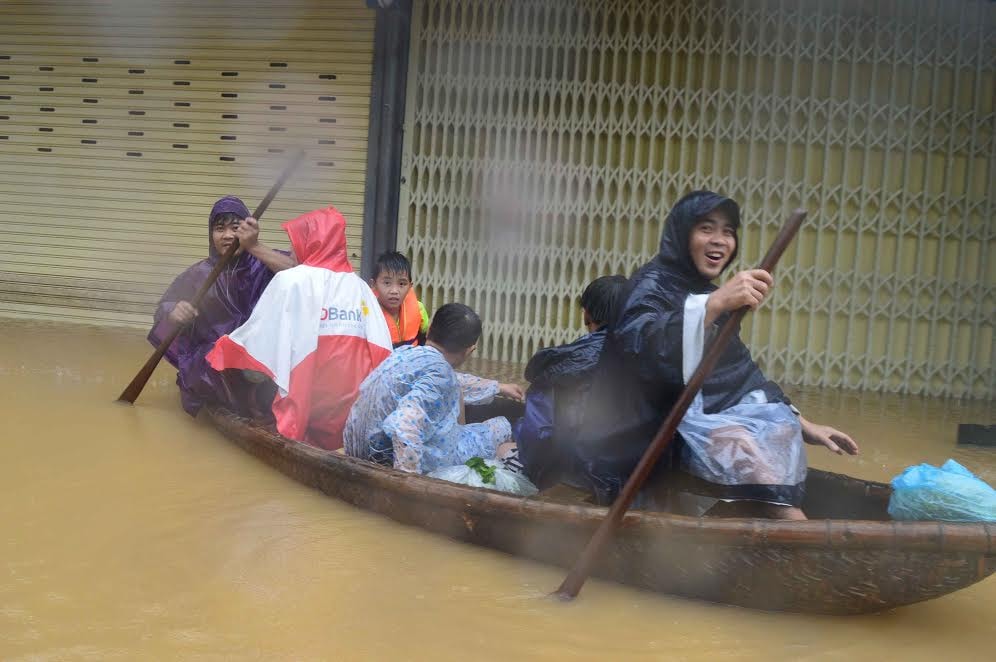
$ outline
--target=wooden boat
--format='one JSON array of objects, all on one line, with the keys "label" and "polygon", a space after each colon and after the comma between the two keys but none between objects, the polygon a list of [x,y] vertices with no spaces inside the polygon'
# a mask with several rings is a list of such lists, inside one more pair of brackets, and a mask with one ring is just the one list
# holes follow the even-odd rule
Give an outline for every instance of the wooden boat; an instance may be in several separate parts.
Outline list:
[{"label": "wooden boat", "polygon": [[[595,571],[596,576],[664,593],[765,610],[834,614],[858,614],[884,610],[945,595],[982,580],[996,570],[996,525],[890,521],[886,512],[890,486],[817,470],[810,470],[804,508],[813,519],[801,522],[737,518],[694,518],[666,513],[635,511],[628,514],[616,538]],[[289,440],[220,408],[209,408],[210,419],[231,440],[260,459],[298,481],[351,504],[436,533],[560,567],[570,567],[606,512],[606,508],[539,497],[523,498],[396,471],[372,463]]]}]

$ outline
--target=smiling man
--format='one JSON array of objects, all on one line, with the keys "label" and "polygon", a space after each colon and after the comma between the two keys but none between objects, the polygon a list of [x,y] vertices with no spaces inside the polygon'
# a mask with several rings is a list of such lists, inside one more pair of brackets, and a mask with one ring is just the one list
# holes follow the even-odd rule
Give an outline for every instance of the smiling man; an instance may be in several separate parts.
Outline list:
[{"label": "smiling man", "polygon": [[[737,254],[740,208],[733,200],[709,191],[695,191],[678,200],[665,221],[658,255],[633,274],[618,315],[611,322],[599,366],[601,376],[590,395],[577,448],[596,493],[603,503],[613,500],[688,382],[701,359],[706,342],[730,313],[744,307],[755,309],[766,299],[774,283],[770,273],[755,268],[741,271],[719,286],[712,283],[730,266]],[[802,505],[807,467],[803,442],[823,446],[835,453],[857,454],[859,448],[849,436],[832,428],[812,423],[799,416],[781,387],[766,378],[737,334],[730,342],[678,427],[677,462],[682,470],[698,479],[704,495],[742,504],[755,516],[804,520]]]}]

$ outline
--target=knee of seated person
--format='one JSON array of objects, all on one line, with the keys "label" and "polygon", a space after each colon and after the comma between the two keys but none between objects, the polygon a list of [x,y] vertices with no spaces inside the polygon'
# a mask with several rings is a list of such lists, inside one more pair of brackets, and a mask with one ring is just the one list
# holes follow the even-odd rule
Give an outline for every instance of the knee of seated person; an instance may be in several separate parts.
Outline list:
[{"label": "knee of seated person", "polygon": [[713,441],[729,443],[744,444],[751,444],[755,443],[754,436],[744,427],[736,425],[724,426],[716,428],[710,431],[710,437]]}]

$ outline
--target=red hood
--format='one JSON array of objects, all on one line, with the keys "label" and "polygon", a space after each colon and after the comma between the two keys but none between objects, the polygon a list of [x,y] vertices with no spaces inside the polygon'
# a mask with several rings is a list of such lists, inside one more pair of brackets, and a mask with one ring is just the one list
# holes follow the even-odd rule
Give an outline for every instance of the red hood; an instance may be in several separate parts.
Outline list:
[{"label": "red hood", "polygon": [[327,269],[338,272],[352,271],[347,252],[345,230],[346,222],[342,214],[335,208],[333,206],[313,211],[286,222],[282,226],[289,236],[298,263]]}]

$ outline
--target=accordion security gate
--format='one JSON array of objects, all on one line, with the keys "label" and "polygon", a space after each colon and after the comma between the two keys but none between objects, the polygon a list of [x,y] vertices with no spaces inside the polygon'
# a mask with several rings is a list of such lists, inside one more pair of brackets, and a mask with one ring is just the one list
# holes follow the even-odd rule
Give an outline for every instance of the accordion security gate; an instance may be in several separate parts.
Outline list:
[{"label": "accordion security gate", "polygon": [[628,273],[654,253],[666,210],[681,194],[696,188],[713,188],[739,200],[744,210],[740,266],[757,261],[790,208],[806,207],[811,218],[778,269],[776,294],[744,329],[745,338],[769,376],[786,383],[991,399],[996,391],[994,320],[996,268],[990,259],[994,247],[996,2],[640,2],[424,0],[414,8],[399,246],[410,253],[421,295],[431,309],[454,299],[475,307],[485,320],[484,352],[490,358],[524,361],[540,346],[568,341],[582,332],[577,298],[587,281],[601,274]]}]

